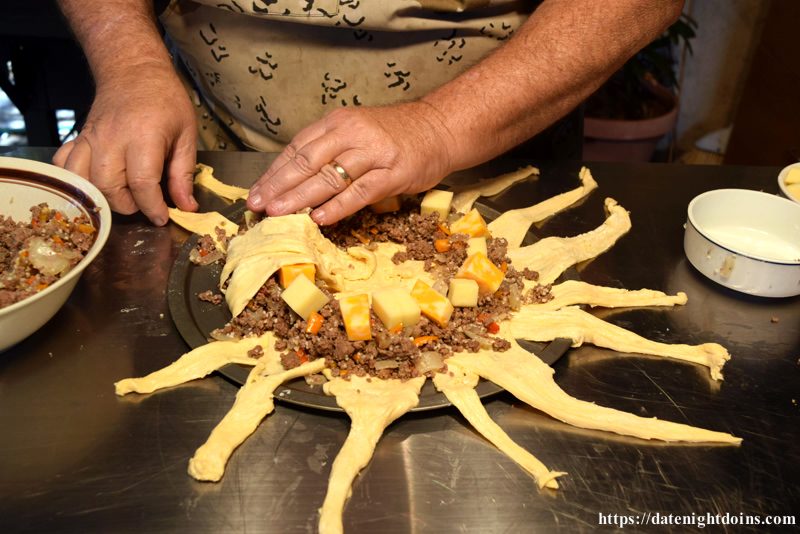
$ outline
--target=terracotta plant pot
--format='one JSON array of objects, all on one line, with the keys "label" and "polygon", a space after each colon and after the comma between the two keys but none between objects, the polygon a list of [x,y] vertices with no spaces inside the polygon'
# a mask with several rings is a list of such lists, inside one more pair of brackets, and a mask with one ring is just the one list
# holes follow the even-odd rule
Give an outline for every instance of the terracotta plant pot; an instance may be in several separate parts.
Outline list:
[{"label": "terracotta plant pot", "polygon": [[585,116],[584,121],[584,134],[583,159],[590,161],[650,161],[660,139],[674,128],[678,114],[678,100],[671,92],[658,86],[658,98],[663,102],[670,102],[669,111],[662,115],[648,119],[636,120],[607,119]]}]

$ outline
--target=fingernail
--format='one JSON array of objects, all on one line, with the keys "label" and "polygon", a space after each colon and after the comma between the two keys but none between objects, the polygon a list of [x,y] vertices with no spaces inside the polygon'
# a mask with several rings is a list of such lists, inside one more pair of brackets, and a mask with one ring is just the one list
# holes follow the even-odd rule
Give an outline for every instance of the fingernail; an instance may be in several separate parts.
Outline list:
[{"label": "fingernail", "polygon": [[326,214],[325,209],[321,208],[313,211],[310,216],[318,225],[324,224],[325,216],[326,218]]},{"label": "fingernail", "polygon": [[157,216],[153,221],[153,222],[155,225],[160,227],[165,225],[167,221],[167,220],[160,216]]},{"label": "fingernail", "polygon": [[256,208],[261,208],[262,206],[262,198],[260,194],[258,193],[252,193],[249,198],[249,201],[252,206]]}]

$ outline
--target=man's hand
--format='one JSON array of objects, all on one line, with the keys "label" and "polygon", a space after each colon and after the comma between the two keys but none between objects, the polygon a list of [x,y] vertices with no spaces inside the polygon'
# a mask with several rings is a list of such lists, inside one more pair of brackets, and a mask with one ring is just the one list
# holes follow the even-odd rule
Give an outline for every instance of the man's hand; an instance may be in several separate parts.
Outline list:
[{"label": "man's hand", "polygon": [[112,77],[98,85],[96,97],[84,127],[76,139],[67,143],[58,150],[53,159],[54,163],[88,179],[102,191],[114,211],[125,214],[141,210],[155,225],[167,224],[168,212],[160,187],[162,175],[165,169],[171,198],[180,209],[190,211],[197,209],[197,204],[192,195],[192,181],[195,162],[196,140],[196,123],[193,111],[185,90],[172,69],[157,65],[143,65]]},{"label": "man's hand", "polygon": [[[450,160],[450,148],[455,142],[434,109],[421,101],[384,107],[339,109],[299,132],[249,192],[248,207],[255,211],[265,210],[271,216],[289,214],[306,207],[317,207],[310,216],[320,225],[331,224],[387,196],[424,191],[432,187],[453,170]],[[333,161],[346,171],[352,181],[348,183],[333,166]]]},{"label": "man's hand", "polygon": [[89,179],[102,191],[115,211],[126,214],[140,210],[156,225],[166,224],[169,215],[160,187],[161,176],[166,172],[170,196],[179,209],[195,211],[198,205],[191,195],[196,152],[196,122],[191,102],[175,71],[156,24],[152,0],[57,0],[84,50],[96,82],[96,96],[85,125],[76,140],[65,144],[54,156],[54,163]]},{"label": "man's hand", "polygon": [[[433,186],[451,172],[474,166],[501,154],[534,135],[576,107],[635,52],[656,37],[680,14],[684,0],[544,0],[508,42],[459,76],[413,103],[377,108],[347,108],[335,112],[300,132],[251,190],[247,207],[273,215],[289,214],[301,208],[319,206],[311,215],[319,224],[330,224],[367,205],[394,194],[420,192]],[[354,181],[350,184],[340,176],[342,168]]]}]

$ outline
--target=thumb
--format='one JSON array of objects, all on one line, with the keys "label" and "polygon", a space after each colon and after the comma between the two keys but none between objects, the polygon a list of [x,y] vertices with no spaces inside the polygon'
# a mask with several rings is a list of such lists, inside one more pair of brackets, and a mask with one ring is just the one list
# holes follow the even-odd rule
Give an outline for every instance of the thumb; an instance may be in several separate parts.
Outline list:
[{"label": "thumb", "polygon": [[176,142],[167,169],[169,194],[176,206],[183,211],[197,211],[198,204],[193,195],[193,182],[196,160],[196,149],[194,136],[190,134],[183,134]]}]

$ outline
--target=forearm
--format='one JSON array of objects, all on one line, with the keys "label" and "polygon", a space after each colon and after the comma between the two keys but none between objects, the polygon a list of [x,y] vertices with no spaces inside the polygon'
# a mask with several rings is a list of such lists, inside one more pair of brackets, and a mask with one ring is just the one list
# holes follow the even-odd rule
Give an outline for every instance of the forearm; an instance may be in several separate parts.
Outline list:
[{"label": "forearm", "polygon": [[470,167],[500,154],[537,133],[567,113],[592,93],[634,53],[658,36],[679,15],[683,0],[545,0],[508,43],[457,78],[421,99],[433,108],[451,138],[449,158],[452,170]]},{"label": "forearm", "polygon": [[111,82],[121,75],[139,67],[148,66],[171,68],[171,59],[157,28],[152,0],[58,0],[59,5],[69,22],[87,57],[96,82],[99,87]]}]

